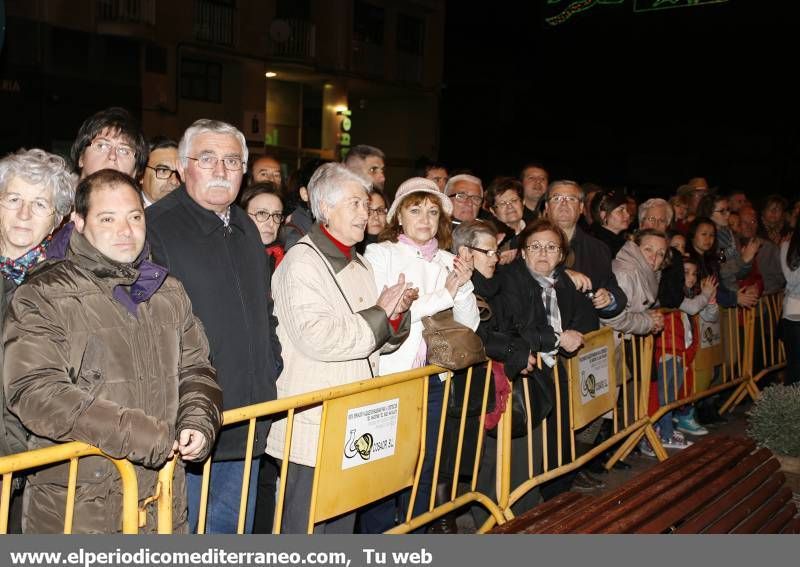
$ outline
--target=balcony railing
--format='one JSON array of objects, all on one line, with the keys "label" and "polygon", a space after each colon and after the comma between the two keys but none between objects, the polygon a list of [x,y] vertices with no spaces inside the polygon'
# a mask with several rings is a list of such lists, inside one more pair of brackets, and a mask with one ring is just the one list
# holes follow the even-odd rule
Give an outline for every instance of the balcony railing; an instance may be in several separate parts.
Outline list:
[{"label": "balcony railing", "polygon": [[194,34],[196,39],[226,46],[232,46],[234,42],[234,7],[229,4],[212,0],[196,0],[194,15]]},{"label": "balcony railing", "polygon": [[284,19],[286,20],[276,20],[270,28],[270,49],[273,56],[280,58],[300,60],[309,60],[315,58],[316,27],[314,23],[302,20]]},{"label": "balcony railing", "polygon": [[99,22],[110,23],[130,23],[151,26],[155,26],[155,18],[156,0],[98,0],[97,5],[97,17]]}]

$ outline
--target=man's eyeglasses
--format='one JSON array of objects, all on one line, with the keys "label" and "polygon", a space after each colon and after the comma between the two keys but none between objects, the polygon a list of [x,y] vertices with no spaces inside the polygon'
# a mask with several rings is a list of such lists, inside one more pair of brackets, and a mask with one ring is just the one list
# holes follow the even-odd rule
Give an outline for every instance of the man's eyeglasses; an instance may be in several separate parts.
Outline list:
[{"label": "man's eyeglasses", "polygon": [[667,221],[665,218],[661,218],[653,216],[648,216],[650,217],[645,217],[644,219],[648,224],[657,225],[661,225],[665,226],[667,225]]},{"label": "man's eyeglasses", "polygon": [[368,172],[370,175],[374,175],[380,172],[380,173],[384,173],[385,171],[385,167],[381,166],[372,166],[368,168]]},{"label": "man's eyeglasses", "polygon": [[91,141],[90,146],[96,152],[107,156],[113,149],[117,158],[124,160],[133,160],[136,156],[136,152],[132,147],[123,144],[119,145],[115,145],[104,139],[99,139]]},{"label": "man's eyeglasses", "polygon": [[581,200],[580,198],[572,195],[568,195],[556,194],[557,195],[552,195],[549,199],[550,202],[559,203],[565,203],[570,205],[579,203]]},{"label": "man's eyeglasses", "polygon": [[377,208],[369,208],[368,211],[368,216],[386,216],[388,211],[385,207],[379,207]]},{"label": "man's eyeglasses", "polygon": [[281,224],[285,218],[285,215],[281,212],[277,212],[271,213],[266,210],[258,210],[254,213],[248,213],[248,215],[254,218],[258,222],[266,222],[272,218],[276,224]]},{"label": "man's eyeglasses", "polygon": [[177,170],[162,166],[152,167],[148,165],[146,168],[153,170],[155,173],[156,178],[164,180],[168,179],[174,175],[176,176],[176,179],[181,180],[180,174]]},{"label": "man's eyeglasses", "polygon": [[726,214],[730,213],[730,209],[728,208],[723,208],[719,209],[714,209],[714,213],[722,214]]},{"label": "man's eyeglasses", "polygon": [[[199,157],[186,156],[186,158],[197,162],[199,167],[203,169],[215,169],[220,159],[216,156],[209,154],[204,154]],[[237,171],[242,169],[242,159],[238,157],[225,157],[221,159],[225,169],[231,171]]]},{"label": "man's eyeglasses", "polygon": [[281,171],[276,169],[262,169],[255,173],[255,178],[261,180],[261,179],[272,180],[279,182],[281,181],[282,177]]},{"label": "man's eyeglasses", "polygon": [[467,248],[484,254],[490,258],[496,258],[499,254],[499,250],[491,250],[467,245]]},{"label": "man's eyeglasses", "polygon": [[45,199],[35,199],[31,201],[27,201],[17,194],[12,193],[10,194],[5,194],[0,197],[0,205],[9,210],[20,210],[27,202],[30,207],[31,214],[40,217],[50,217],[54,212],[54,208]]},{"label": "man's eyeglasses", "polygon": [[450,194],[450,198],[460,202],[470,201],[474,206],[480,206],[483,201],[483,196],[471,195],[461,192],[451,195]]},{"label": "man's eyeglasses", "polygon": [[553,255],[559,253],[561,249],[561,247],[552,242],[546,242],[534,241],[525,247],[529,252],[535,254],[541,251],[545,251],[549,255]]}]

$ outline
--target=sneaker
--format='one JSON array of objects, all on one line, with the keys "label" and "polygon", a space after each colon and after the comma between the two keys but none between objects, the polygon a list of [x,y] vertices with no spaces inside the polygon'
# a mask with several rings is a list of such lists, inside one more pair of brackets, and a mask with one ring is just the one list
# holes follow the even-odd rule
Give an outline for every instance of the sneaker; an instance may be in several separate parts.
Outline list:
[{"label": "sneaker", "polygon": [[669,449],[676,449],[681,450],[687,448],[693,444],[693,442],[686,440],[684,436],[680,433],[676,431],[677,432],[673,432],[672,437],[668,439],[661,439],[662,444],[664,448]]},{"label": "sneaker", "polygon": [[677,419],[676,424],[676,428],[680,431],[687,434],[695,436],[701,436],[706,435],[710,432],[706,428],[702,426],[695,420],[693,415],[686,415],[688,416],[683,416]]},{"label": "sneaker", "polygon": [[643,438],[640,442],[638,446],[639,450],[642,454],[646,456],[656,458],[655,452],[654,452],[646,438]]}]

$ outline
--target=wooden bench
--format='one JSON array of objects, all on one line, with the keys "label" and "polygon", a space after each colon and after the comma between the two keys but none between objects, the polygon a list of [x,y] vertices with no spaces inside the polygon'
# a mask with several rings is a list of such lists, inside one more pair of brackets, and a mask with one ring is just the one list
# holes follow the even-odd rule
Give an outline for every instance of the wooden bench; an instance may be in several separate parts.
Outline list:
[{"label": "wooden bench", "polygon": [[767,449],[759,449],[748,438],[707,437],[636,477],[621,487],[605,495],[595,496],[567,492],[494,529],[491,533],[545,533],[552,534],[591,533],[800,533],[800,517],[778,462]]}]

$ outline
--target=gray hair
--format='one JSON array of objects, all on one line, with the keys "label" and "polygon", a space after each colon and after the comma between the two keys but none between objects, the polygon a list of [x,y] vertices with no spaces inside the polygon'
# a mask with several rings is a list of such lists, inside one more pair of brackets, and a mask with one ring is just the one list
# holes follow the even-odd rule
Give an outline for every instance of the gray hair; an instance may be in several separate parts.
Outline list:
[{"label": "gray hair", "polygon": [[484,234],[496,239],[498,231],[490,222],[476,219],[476,220],[461,223],[455,227],[452,237],[453,241],[451,250],[454,254],[458,254],[459,249],[463,246],[476,246],[479,235]]},{"label": "gray hair", "polygon": [[185,168],[188,164],[188,154],[194,138],[198,135],[206,133],[226,134],[235,137],[241,146],[242,152],[242,156],[243,170],[248,161],[248,150],[246,141],[244,136],[240,130],[228,123],[211,119],[198,119],[185,131],[178,146],[178,152],[181,163]]},{"label": "gray hair", "polygon": [[580,184],[575,181],[563,179],[559,180],[556,180],[550,183],[547,190],[547,199],[549,200],[550,196],[557,186],[565,186],[572,187],[578,190],[580,197],[581,202],[585,202],[585,193],[583,189]]},{"label": "gray hair", "polygon": [[363,161],[370,157],[377,157],[381,159],[385,159],[385,154],[381,149],[369,145],[362,144],[351,147],[344,161],[345,165],[352,165],[357,160]]},{"label": "gray hair", "polygon": [[330,207],[335,206],[341,197],[344,185],[349,184],[355,184],[363,189],[368,196],[372,185],[340,163],[325,163],[315,171],[307,185],[311,210],[314,217],[324,224],[328,221],[323,209],[323,205]]},{"label": "gray hair", "polygon": [[54,226],[58,226],[63,218],[72,210],[75,194],[75,189],[78,178],[72,171],[63,158],[40,149],[20,150],[15,153],[8,155],[0,161],[0,195],[5,194],[10,183],[14,178],[18,177],[33,185],[41,185],[49,190],[55,211]]},{"label": "gray hair", "polygon": [[466,181],[478,185],[483,197],[484,191],[481,179],[475,176],[467,174],[461,174],[453,176],[449,179],[445,186],[444,195],[450,196],[451,192],[450,191],[454,184],[460,181]]},{"label": "gray hair", "polygon": [[669,202],[661,198],[650,198],[639,206],[638,213],[639,225],[641,226],[647,215],[649,209],[660,206],[665,206],[667,213],[667,222],[665,230],[671,225],[674,214],[673,209]]}]

